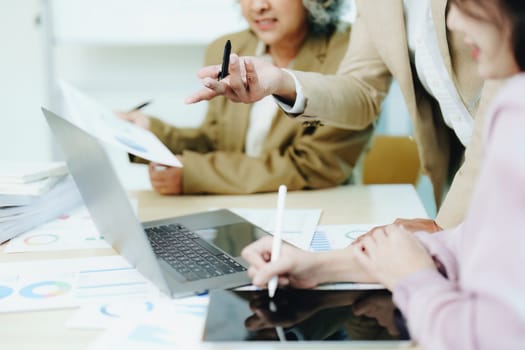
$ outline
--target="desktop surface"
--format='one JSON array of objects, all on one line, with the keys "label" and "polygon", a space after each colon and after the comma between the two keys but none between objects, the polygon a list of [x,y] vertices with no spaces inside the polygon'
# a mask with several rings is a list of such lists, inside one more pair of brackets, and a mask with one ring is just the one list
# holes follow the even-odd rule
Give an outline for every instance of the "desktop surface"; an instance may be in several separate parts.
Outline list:
[{"label": "desktop surface", "polygon": [[[397,218],[426,217],[426,212],[413,187],[409,185],[373,185],[371,186],[343,186],[326,190],[292,191],[287,195],[287,208],[303,209],[308,208],[323,208],[320,224],[387,223]],[[3,349],[87,349],[104,332],[91,330],[81,330],[66,328],[65,324],[69,318],[75,314],[78,309],[60,309],[51,311],[0,313],[0,337]],[[193,213],[213,208],[273,208],[275,204],[275,193],[232,196],[162,196],[150,191],[135,191],[130,194],[139,200],[139,216],[142,221],[149,221],[173,216]],[[63,259],[77,257],[104,256],[117,254],[111,249],[97,249],[67,251],[8,254],[3,253],[4,244],[0,248],[0,263],[27,261],[42,261],[50,259]],[[316,348],[323,349],[329,346],[336,348],[348,348],[350,344],[332,344],[322,343]],[[202,343],[203,348],[235,348],[235,345],[213,345]],[[382,349],[398,348],[385,344]],[[283,346],[276,342],[271,348]],[[317,346],[311,345],[306,347],[311,350]],[[303,346],[296,343],[294,349]],[[353,348],[362,348],[357,343]],[[269,348],[267,343],[264,348]]]}]

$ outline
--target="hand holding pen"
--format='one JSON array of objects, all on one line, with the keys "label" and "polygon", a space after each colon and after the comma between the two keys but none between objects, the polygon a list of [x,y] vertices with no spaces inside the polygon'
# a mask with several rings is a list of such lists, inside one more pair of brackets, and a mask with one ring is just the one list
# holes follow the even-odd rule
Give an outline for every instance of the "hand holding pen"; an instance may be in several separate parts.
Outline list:
[{"label": "hand holding pen", "polygon": [[114,112],[119,118],[134,124],[144,129],[149,130],[150,124],[150,118],[141,111],[141,110],[153,102],[150,100],[142,103],[132,108],[125,112],[119,111]]},{"label": "hand holding pen", "polygon": [[146,101],[130,109],[128,112],[131,112],[138,111],[146,107],[153,102],[150,100],[148,101]]},{"label": "hand holding pen", "polygon": [[274,296],[277,285],[290,286],[296,288],[312,288],[325,281],[326,275],[321,273],[319,267],[325,261],[328,256],[323,260],[319,259],[321,254],[307,251],[281,241],[280,235],[282,234],[282,219],[285,203],[286,187],[283,187],[278,198],[278,207],[283,208],[277,210],[276,219],[276,231],[273,236],[268,235],[246,246],[242,251],[242,256],[249,264],[248,274],[252,279],[253,285],[262,288],[268,286],[269,297]]},{"label": "hand holding pen", "polygon": [[[198,71],[197,76],[202,80],[203,88],[189,96],[185,99],[185,103],[190,104],[206,100],[210,100],[217,96],[222,95],[235,102],[250,103],[256,102],[266,96],[274,94],[282,97],[287,101],[295,98],[295,82],[291,75],[280,68],[272,64],[268,59],[261,57],[241,57],[234,53],[226,54],[228,49],[225,45],[223,57],[222,65],[213,65],[202,68]],[[293,96],[289,97],[285,92],[290,92]]]}]

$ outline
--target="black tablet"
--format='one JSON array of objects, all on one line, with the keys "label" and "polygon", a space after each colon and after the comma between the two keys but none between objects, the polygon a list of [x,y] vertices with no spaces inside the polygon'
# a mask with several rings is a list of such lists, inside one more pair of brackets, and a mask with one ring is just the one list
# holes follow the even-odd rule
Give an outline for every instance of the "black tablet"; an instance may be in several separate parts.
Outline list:
[{"label": "black tablet", "polygon": [[221,342],[254,341],[306,341],[377,342],[382,346],[392,342],[409,342],[410,338],[405,326],[403,317],[395,307],[390,293],[385,290],[364,291],[316,290],[278,289],[274,299],[269,299],[267,291],[238,291],[216,290],[211,292],[203,339],[204,341]]}]

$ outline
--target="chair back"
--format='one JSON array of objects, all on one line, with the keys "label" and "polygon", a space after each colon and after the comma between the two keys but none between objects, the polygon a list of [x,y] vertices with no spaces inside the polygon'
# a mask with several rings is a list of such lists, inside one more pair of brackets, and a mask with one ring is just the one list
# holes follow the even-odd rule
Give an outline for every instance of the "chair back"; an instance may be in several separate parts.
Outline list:
[{"label": "chair back", "polygon": [[371,146],[368,152],[364,157],[363,163],[362,182],[365,184],[389,184],[408,183],[416,185],[420,175],[420,162],[417,145],[411,136],[397,136],[377,135],[373,138]]}]

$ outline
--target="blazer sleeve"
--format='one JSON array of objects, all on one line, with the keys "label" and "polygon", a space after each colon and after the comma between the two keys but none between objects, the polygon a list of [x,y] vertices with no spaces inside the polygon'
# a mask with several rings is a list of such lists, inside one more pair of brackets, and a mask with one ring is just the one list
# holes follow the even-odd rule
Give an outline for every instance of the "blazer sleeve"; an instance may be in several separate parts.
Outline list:
[{"label": "blazer sleeve", "polygon": [[171,152],[175,154],[181,154],[183,150],[188,149],[200,152],[208,152],[213,150],[213,143],[209,138],[203,127],[195,128],[178,128],[156,118],[150,118],[150,129]]},{"label": "blazer sleeve", "polygon": [[327,124],[342,128],[360,130],[365,128],[375,121],[380,111],[381,104],[389,89],[392,79],[392,75],[369,38],[365,22],[358,13],[352,28],[350,41],[347,52],[340,65],[336,75],[326,75],[310,72],[294,72],[301,85],[306,102],[305,111],[301,117],[312,117],[321,120]]},{"label": "blazer sleeve", "polygon": [[[290,190],[333,187],[342,183],[348,179],[351,174],[353,167],[366,144],[372,131],[371,127],[361,131],[353,131],[351,136],[348,131],[324,126],[319,128],[311,127],[299,130],[288,145],[274,149],[258,158],[250,157],[243,153],[218,151],[205,154],[189,151],[183,152],[184,174],[183,187],[184,193],[209,193],[242,194],[274,191],[281,184],[286,184]],[[308,134],[314,128],[313,134]]]}]

